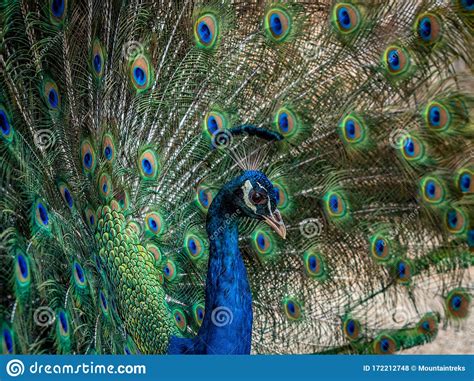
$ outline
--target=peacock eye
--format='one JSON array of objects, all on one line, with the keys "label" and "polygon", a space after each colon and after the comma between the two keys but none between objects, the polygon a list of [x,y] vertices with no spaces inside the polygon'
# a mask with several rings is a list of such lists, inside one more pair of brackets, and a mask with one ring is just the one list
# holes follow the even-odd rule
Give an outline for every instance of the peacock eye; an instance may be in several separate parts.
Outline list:
[{"label": "peacock eye", "polygon": [[253,204],[256,205],[266,204],[268,199],[267,195],[266,194],[254,191],[253,190],[250,194],[250,199]]}]

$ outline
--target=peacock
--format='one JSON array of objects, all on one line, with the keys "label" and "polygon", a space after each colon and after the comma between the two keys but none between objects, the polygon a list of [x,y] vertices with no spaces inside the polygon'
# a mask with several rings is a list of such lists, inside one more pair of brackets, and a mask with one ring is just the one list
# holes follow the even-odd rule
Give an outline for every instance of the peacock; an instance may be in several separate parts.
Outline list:
[{"label": "peacock", "polygon": [[442,328],[451,327],[467,334],[473,292],[474,238],[473,56],[474,4],[472,0],[155,0],[1,0],[0,153],[0,319],[3,354],[390,354],[431,343]]}]

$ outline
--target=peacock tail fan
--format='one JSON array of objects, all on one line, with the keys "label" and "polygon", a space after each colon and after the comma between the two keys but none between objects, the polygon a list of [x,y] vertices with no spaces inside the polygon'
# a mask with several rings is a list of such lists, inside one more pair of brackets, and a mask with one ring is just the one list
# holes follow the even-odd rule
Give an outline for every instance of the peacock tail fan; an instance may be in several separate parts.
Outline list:
[{"label": "peacock tail fan", "polygon": [[252,353],[392,353],[432,342],[447,325],[465,330],[473,298],[473,119],[472,111],[473,7],[470,1],[298,1],[204,1],[118,2],[113,0],[81,2],[56,0],[39,2],[5,1],[1,3],[2,37],[0,88],[0,311],[2,353],[167,353],[170,337],[194,339],[208,314],[221,325],[219,310],[206,311],[206,277],[212,244],[221,232],[206,229],[213,201],[226,183],[246,170],[261,170],[272,182],[277,206],[288,232],[285,241],[263,224],[234,212],[224,215],[226,221],[238,220],[240,246],[253,298]]}]

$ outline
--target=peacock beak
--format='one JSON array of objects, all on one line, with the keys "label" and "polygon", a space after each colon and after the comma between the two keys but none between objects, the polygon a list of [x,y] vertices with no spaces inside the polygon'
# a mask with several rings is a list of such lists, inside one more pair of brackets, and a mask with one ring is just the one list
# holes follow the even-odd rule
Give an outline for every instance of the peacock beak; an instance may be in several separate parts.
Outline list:
[{"label": "peacock beak", "polygon": [[281,215],[278,209],[276,209],[270,217],[264,216],[264,220],[281,238],[286,239],[286,228],[281,216]]}]

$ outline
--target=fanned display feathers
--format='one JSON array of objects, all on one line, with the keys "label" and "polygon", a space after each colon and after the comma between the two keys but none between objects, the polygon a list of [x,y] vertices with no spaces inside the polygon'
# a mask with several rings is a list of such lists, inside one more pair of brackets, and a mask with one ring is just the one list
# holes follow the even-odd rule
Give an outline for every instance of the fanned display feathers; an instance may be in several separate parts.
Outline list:
[{"label": "fanned display feathers", "polygon": [[[2,353],[48,353],[119,354],[184,352],[213,353],[197,341],[210,330],[244,322],[251,333],[241,348],[252,353],[392,353],[434,341],[441,326],[465,330],[473,296],[473,107],[472,80],[474,9],[471,1],[332,0],[298,1],[235,0],[213,1],[186,0],[134,1],[5,0],[1,1],[0,150],[0,315]],[[235,255],[243,258],[244,267],[218,268],[248,277],[251,296],[251,309],[209,307],[215,273],[207,276],[210,257],[229,249],[222,262]],[[232,208],[228,188],[254,211],[253,217],[245,206]],[[216,352],[234,353],[221,338]],[[270,216],[257,218],[267,199]],[[263,172],[275,189],[267,189]],[[234,282],[222,293],[232,295]],[[226,234],[236,226],[240,235]]]}]

